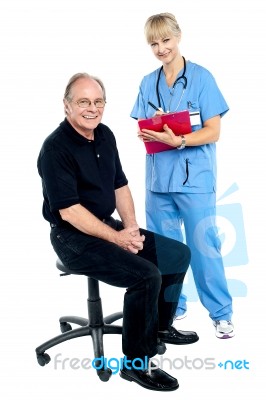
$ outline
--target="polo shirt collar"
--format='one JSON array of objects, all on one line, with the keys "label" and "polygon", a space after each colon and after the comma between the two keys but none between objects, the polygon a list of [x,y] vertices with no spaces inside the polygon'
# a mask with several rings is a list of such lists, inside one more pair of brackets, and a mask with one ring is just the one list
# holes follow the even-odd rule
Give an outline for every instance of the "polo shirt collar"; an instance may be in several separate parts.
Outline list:
[{"label": "polo shirt collar", "polygon": [[[81,145],[83,145],[87,144],[88,140],[87,138],[86,138],[76,131],[66,118],[65,119],[60,125],[63,129],[64,131],[71,139],[72,140]],[[101,122],[94,130],[94,139],[95,141],[102,140],[103,138],[103,133],[101,127]]]}]

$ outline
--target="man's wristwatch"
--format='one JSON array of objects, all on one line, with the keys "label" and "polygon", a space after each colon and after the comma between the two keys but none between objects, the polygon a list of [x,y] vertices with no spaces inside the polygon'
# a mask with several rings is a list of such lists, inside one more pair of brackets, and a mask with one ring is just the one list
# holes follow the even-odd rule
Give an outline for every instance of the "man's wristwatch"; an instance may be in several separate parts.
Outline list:
[{"label": "man's wristwatch", "polygon": [[180,138],[181,136],[181,145],[176,148],[179,150],[183,150],[184,149],[186,145],[186,141],[185,136],[181,135]]}]

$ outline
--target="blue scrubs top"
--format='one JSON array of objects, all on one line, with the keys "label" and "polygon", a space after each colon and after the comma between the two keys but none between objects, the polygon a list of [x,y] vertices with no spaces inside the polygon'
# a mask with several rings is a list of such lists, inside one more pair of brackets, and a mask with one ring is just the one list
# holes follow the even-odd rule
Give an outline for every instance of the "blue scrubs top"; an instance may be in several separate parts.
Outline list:
[{"label": "blue scrubs top", "polygon": [[[216,191],[216,147],[215,143],[205,145],[192,147],[187,147],[180,151],[176,149],[150,155],[146,154],[146,189],[156,192],[209,193]],[[161,73],[159,84],[159,92],[161,103],[161,107],[166,111],[179,111],[188,109],[190,112],[199,111],[200,115],[200,124],[192,126],[192,132],[202,128],[205,121],[217,115],[223,116],[227,112],[229,108],[212,75],[208,70],[192,62],[187,61],[186,73],[187,81],[187,87],[181,99],[183,87],[182,83],[177,83],[174,89],[168,87],[164,73]],[[148,100],[159,107],[156,91],[156,84],[159,73],[159,68],[143,78],[140,85],[138,96],[130,116],[135,119],[151,118],[154,114],[154,109],[148,105]],[[179,76],[184,72],[180,71]]]}]

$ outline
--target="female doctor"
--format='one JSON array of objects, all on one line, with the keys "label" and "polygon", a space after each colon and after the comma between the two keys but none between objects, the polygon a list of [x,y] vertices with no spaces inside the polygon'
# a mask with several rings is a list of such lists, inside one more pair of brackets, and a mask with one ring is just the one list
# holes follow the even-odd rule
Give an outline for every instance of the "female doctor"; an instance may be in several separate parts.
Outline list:
[{"label": "female doctor", "polygon": [[[232,298],[229,293],[220,249],[221,245],[215,223],[216,215],[216,143],[219,139],[221,118],[229,109],[211,73],[201,66],[185,59],[180,52],[179,45],[181,38],[181,31],[174,15],[166,12],[148,17],[145,26],[145,35],[155,57],[161,62],[162,66],[144,77],[141,82],[137,99],[130,116],[135,119],[146,119],[158,114],[188,110],[190,114],[192,133],[177,137],[165,124],[162,133],[144,129],[138,133],[143,141],[155,140],[171,145],[174,149],[146,155],[146,213],[147,229],[177,240],[183,241],[181,227],[184,223],[186,241],[192,252],[191,267],[196,287],[201,302],[208,311],[218,338],[230,338],[234,336],[234,327],[231,321],[232,315]],[[186,297],[182,293],[176,312],[177,320],[186,314]]]}]

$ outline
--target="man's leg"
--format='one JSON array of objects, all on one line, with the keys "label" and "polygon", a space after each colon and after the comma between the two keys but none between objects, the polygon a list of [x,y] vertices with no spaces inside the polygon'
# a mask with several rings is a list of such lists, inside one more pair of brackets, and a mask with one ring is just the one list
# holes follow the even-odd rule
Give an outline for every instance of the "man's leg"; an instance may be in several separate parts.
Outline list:
[{"label": "man's leg", "polygon": [[167,329],[172,323],[182,286],[183,281],[190,262],[190,251],[188,247],[182,243],[154,233],[146,230],[141,230],[141,234],[145,235],[145,240],[144,249],[139,254],[139,256],[147,259],[157,266],[162,276],[162,282],[158,305],[159,315],[159,330]]},{"label": "man's leg", "polygon": [[51,232],[51,239],[54,249],[58,256],[67,267],[75,272],[89,276],[114,286],[128,288],[124,297],[123,336],[123,351],[126,356],[130,358],[142,357],[153,357],[157,352],[158,312],[158,299],[161,287],[161,275],[156,265],[152,262],[127,251],[114,244],[82,233],[74,229],[53,228]]},{"label": "man's leg", "polygon": [[163,342],[173,344],[190,344],[199,340],[198,335],[192,331],[177,331],[172,325],[174,315],[179,298],[182,285],[190,260],[190,251],[188,247],[182,243],[151,232],[141,229],[141,233],[145,235],[145,242],[144,249],[138,253],[140,257],[144,257],[153,262],[160,270],[162,277],[162,281],[161,290],[159,296],[158,306],[159,318],[159,329],[158,336]]}]

